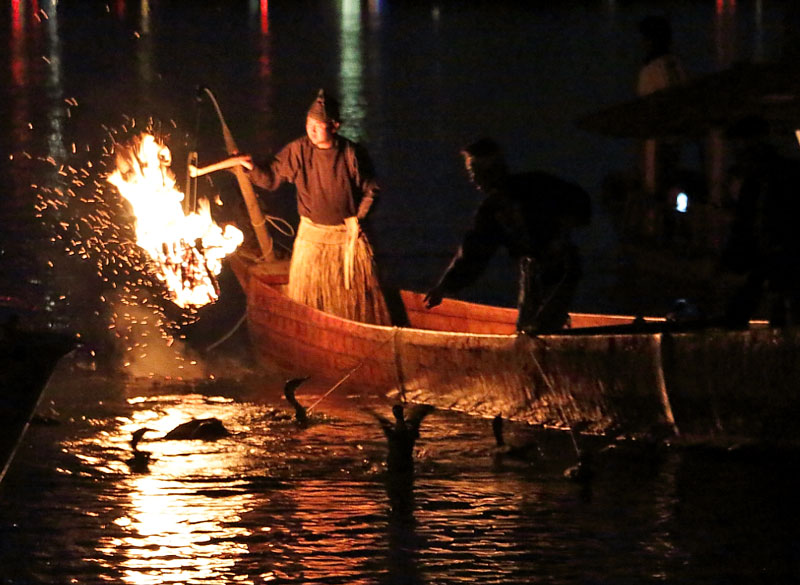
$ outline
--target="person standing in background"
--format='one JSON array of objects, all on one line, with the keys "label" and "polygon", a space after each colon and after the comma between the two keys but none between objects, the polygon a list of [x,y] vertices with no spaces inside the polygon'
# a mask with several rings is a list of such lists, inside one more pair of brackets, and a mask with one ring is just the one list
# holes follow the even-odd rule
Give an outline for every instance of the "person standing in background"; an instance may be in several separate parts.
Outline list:
[{"label": "person standing in background", "polygon": [[[664,16],[649,16],[640,21],[639,28],[645,51],[645,61],[638,74],[636,92],[641,97],[686,82],[686,75],[681,61],[672,51],[672,30],[669,22]],[[680,154],[678,145],[673,140],[648,138],[642,145],[641,160],[642,185],[646,195],[658,197],[658,192],[674,174],[679,161]]]}]

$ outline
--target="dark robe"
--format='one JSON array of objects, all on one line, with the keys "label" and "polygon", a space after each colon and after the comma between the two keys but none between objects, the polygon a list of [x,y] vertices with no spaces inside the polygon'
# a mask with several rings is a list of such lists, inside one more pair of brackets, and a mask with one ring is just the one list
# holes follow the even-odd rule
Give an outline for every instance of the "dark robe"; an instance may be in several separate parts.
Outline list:
[{"label": "dark robe", "polygon": [[370,209],[379,190],[371,160],[365,150],[353,142],[336,134],[333,146],[329,149],[320,149],[314,146],[306,135],[285,145],[267,164],[256,166],[249,174],[251,181],[259,187],[271,191],[275,190],[283,183],[293,183],[297,189],[298,213],[317,224],[326,225],[335,225],[343,223],[346,217],[356,216],[362,221]]},{"label": "dark robe", "polygon": [[[255,167],[248,175],[256,186],[273,191],[285,183],[291,183],[296,187],[298,211],[301,219],[293,247],[287,295],[294,300],[323,311],[353,320],[388,326],[391,320],[377,276],[373,251],[361,224],[370,210],[379,190],[372,164],[366,152],[356,144],[342,136],[334,135],[332,148],[322,149],[315,147],[306,135],[284,146],[266,165]],[[358,233],[347,233],[344,219],[356,216],[359,221]]]}]

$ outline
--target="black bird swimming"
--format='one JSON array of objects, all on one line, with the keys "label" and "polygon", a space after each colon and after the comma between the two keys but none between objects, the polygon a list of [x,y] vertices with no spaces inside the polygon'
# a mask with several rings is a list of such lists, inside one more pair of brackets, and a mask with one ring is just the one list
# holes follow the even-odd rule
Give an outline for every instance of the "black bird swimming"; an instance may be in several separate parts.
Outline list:
[{"label": "black bird swimming", "polygon": [[145,433],[153,430],[152,429],[144,427],[133,432],[130,444],[132,451],[132,456],[125,461],[133,472],[146,472],[151,459],[151,453],[146,451],[139,450],[138,445]]},{"label": "black bird swimming", "polygon": [[406,417],[403,405],[399,403],[393,406],[392,410],[395,420],[394,422],[376,413],[370,412],[379,422],[388,442],[388,450],[387,465],[389,473],[408,473],[413,471],[413,453],[416,441],[419,437],[419,430],[422,420],[436,408],[430,405],[419,405],[412,408]]},{"label": "black bird swimming", "polygon": [[289,403],[295,410],[295,417],[297,422],[302,425],[306,425],[308,421],[307,409],[301,404],[297,400],[295,396],[295,392],[298,387],[309,379],[311,377],[308,376],[304,377],[300,377],[287,380],[284,386],[284,395]]},{"label": "black bird swimming", "polygon": [[541,451],[538,444],[534,440],[529,442],[517,445],[510,445],[506,443],[503,433],[503,417],[499,414],[494,417],[492,424],[492,429],[496,444],[493,454],[496,460],[511,459],[524,462],[531,463],[541,458]]},{"label": "black bird swimming", "polygon": [[596,469],[596,461],[592,450],[588,447],[581,447],[579,444],[579,438],[583,432],[592,427],[592,421],[587,419],[575,422],[570,426],[569,430],[578,460],[576,465],[569,467],[563,472],[563,476],[582,485],[584,488],[588,488],[595,475]]},{"label": "black bird swimming", "polygon": [[[157,440],[198,440],[213,441],[231,435],[218,418],[210,417],[211,418],[194,419],[178,425]],[[143,427],[133,432],[130,444],[133,454],[125,461],[133,472],[146,472],[151,461],[151,452],[139,450],[138,445],[147,431],[152,433],[153,429]]]},{"label": "black bird swimming", "polygon": [[213,417],[208,418],[194,419],[187,422],[180,424],[167,433],[161,440],[200,440],[213,441],[230,435],[230,433],[219,419]]},{"label": "black bird swimming", "polygon": [[610,443],[598,451],[598,463],[603,467],[617,465],[628,467],[635,465],[641,470],[656,471],[667,455],[671,441],[677,435],[673,424],[655,424],[646,433],[635,435],[619,435]]},{"label": "black bird swimming", "polygon": [[565,470],[563,474],[566,478],[585,486],[589,485],[593,479],[595,474],[594,458],[590,450],[581,450],[578,454],[578,460],[577,464]]}]

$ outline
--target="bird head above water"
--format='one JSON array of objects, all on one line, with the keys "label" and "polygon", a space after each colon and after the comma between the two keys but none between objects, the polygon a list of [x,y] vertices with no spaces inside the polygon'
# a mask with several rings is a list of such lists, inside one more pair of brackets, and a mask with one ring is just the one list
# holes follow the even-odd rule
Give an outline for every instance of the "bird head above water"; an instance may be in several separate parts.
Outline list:
[{"label": "bird head above water", "polygon": [[287,380],[284,385],[284,395],[289,403],[295,410],[295,417],[298,423],[304,424],[308,422],[307,409],[297,401],[295,394],[296,389],[310,378],[309,376],[305,377],[298,377]]},{"label": "bird head above water", "polygon": [[537,440],[532,439],[516,444],[510,444],[506,442],[503,431],[504,423],[503,417],[499,414],[492,419],[492,429],[495,440],[495,446],[492,453],[493,457],[498,461],[505,460],[515,460],[529,464],[540,461],[542,457],[542,452]]},{"label": "bird head above water", "polygon": [[502,416],[499,414],[493,418],[492,423],[492,429],[496,444],[497,447],[501,447],[505,446],[505,443],[503,435],[503,421]]},{"label": "bird head above water", "polygon": [[138,443],[142,440],[143,436],[146,432],[150,432],[154,430],[143,426],[132,433],[132,436],[130,442],[131,449],[135,452],[138,452]]},{"label": "bird head above water", "polygon": [[132,451],[132,456],[125,460],[131,471],[143,473],[148,471],[148,467],[151,460],[151,453],[146,451],[139,450],[138,445],[145,433],[154,430],[146,427],[143,427],[133,432],[131,437],[130,444]]}]

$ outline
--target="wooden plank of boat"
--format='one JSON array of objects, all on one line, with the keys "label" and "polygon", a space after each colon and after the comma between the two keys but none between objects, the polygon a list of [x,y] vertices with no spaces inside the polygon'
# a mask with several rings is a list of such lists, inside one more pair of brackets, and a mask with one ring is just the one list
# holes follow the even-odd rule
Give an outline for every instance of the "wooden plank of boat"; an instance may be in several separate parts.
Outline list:
[{"label": "wooden plank of boat", "polygon": [[250,336],[258,355],[285,368],[294,375],[311,375],[334,382],[349,374],[348,384],[375,388],[403,395],[409,400],[488,417],[498,414],[533,424],[564,428],[583,422],[591,431],[645,433],[657,427],[672,427],[689,440],[726,437],[760,439],[769,434],[787,439],[788,431],[800,410],[800,393],[791,382],[798,374],[797,335],[764,328],[738,332],[709,328],[680,330],[662,319],[635,321],[632,316],[572,314],[573,330],[535,337],[514,334],[515,310],[449,300],[430,312],[423,308],[422,294],[402,292],[410,327],[386,327],[348,321],[295,303],[283,295],[280,285],[258,276],[244,263],[233,267],[246,287]]}]

